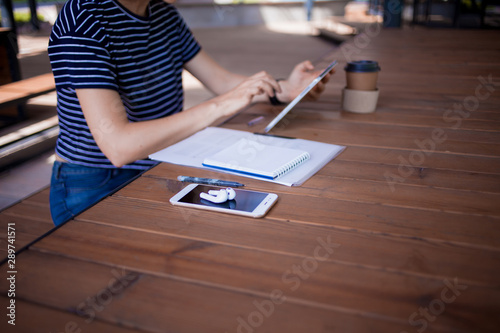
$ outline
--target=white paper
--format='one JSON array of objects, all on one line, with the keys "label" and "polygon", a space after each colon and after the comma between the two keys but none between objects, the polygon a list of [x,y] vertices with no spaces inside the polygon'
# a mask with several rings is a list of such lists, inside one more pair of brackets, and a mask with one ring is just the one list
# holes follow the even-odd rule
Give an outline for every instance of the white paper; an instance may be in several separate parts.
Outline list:
[{"label": "white paper", "polygon": [[[346,146],[341,146],[300,139],[290,139],[277,137],[266,135],[259,135],[248,132],[215,127],[209,127],[184,140],[162,150],[150,155],[151,159],[175,164],[213,170],[272,182],[289,186],[298,186],[303,183],[344,150]],[[308,151],[311,158],[292,171],[274,180],[236,173],[203,166],[202,163],[205,158],[214,154],[240,139],[245,138],[265,144],[285,147]]]}]

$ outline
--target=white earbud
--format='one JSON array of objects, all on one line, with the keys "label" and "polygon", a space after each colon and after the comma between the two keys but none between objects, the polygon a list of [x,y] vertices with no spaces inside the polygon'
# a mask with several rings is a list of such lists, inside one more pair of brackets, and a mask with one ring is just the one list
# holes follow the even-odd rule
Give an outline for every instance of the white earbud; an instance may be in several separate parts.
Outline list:
[{"label": "white earbud", "polygon": [[235,199],[236,195],[236,193],[234,189],[232,188],[227,188],[225,189],[228,195],[228,200],[232,200]]},{"label": "white earbud", "polygon": [[214,203],[222,203],[227,201],[228,200],[232,200],[235,198],[236,194],[233,188],[227,188],[226,189],[216,190],[209,190],[208,193],[200,193],[200,197],[203,199],[207,200]]},{"label": "white earbud", "polygon": [[226,191],[227,193],[227,200],[232,200],[235,198],[236,194],[236,192],[231,188],[224,188],[226,189],[216,190],[210,190],[207,192],[211,195],[216,196],[218,195],[220,191]]}]

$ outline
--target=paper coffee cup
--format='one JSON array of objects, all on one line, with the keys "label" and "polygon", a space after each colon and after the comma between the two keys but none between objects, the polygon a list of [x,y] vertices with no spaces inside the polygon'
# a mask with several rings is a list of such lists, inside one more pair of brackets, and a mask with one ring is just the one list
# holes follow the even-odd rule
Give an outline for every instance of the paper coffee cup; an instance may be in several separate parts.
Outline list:
[{"label": "paper coffee cup", "polygon": [[377,89],[377,84],[378,72],[380,71],[380,67],[376,61],[364,60],[349,62],[344,69],[346,73],[346,88],[354,90],[363,90],[368,91]]},{"label": "paper coffee cup", "polygon": [[373,90],[356,90],[344,88],[342,92],[342,107],[344,111],[359,113],[370,113],[375,111],[377,104],[379,93],[379,89]]}]

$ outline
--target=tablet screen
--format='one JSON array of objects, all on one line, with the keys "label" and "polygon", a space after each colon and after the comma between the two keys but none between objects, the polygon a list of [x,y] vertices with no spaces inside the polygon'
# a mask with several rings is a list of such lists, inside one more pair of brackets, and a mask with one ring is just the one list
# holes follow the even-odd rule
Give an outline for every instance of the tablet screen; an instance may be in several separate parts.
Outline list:
[{"label": "tablet screen", "polygon": [[286,108],[281,111],[266,127],[264,130],[265,133],[268,133],[291,109],[317,84],[332,68],[336,66],[337,61],[333,61],[325,70],[306,87],[293,101],[288,104]]}]

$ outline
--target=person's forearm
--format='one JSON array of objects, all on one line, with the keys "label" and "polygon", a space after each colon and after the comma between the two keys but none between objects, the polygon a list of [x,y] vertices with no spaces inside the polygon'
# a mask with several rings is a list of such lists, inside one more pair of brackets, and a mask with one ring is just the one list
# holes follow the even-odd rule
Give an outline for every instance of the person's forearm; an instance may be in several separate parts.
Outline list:
[{"label": "person's forearm", "polygon": [[267,73],[260,72],[244,80],[234,88],[212,99],[187,110],[160,119],[137,122],[130,122],[121,98],[116,91],[108,89],[78,89],[76,92],[86,120],[98,146],[113,165],[119,167],[137,160],[145,158],[150,154],[162,149],[216,122],[232,115],[250,105],[257,95],[269,95],[273,93],[273,89],[280,89]]},{"label": "person's forearm", "polygon": [[[217,97],[186,110],[166,117],[153,120],[137,122],[129,122],[124,111],[119,112],[108,109],[105,116],[98,112],[92,112],[88,118],[89,125],[99,147],[114,166],[119,167],[137,160],[142,159],[155,152],[165,148],[213,124],[221,121],[248,105],[254,96],[250,91],[257,89],[248,89],[244,87],[240,88]],[[86,101],[92,101],[91,95],[85,97],[86,91],[79,91],[79,96]],[[84,103],[87,109],[96,110],[91,103]],[[105,101],[108,97],[100,96],[101,100]],[[113,105],[108,100],[105,105]],[[112,93],[104,91],[105,96]]]},{"label": "person's forearm", "polygon": [[[227,84],[220,90],[222,94],[223,93],[232,89],[242,82],[244,80],[248,78],[248,77],[241,75],[233,73],[229,73],[225,80],[222,80]],[[286,80],[280,80],[278,84],[279,84],[281,89],[275,92],[277,98],[280,102],[287,103],[291,100],[286,90]],[[260,94],[262,95],[257,95],[253,98],[252,103],[270,103],[269,94]]]},{"label": "person's forearm", "polygon": [[189,71],[194,76],[209,90],[216,95],[220,95],[225,93],[234,88],[248,77],[241,75],[229,71],[220,65],[203,50],[201,50],[194,58],[185,65],[185,69]]},{"label": "person's forearm", "polygon": [[[233,89],[246,80],[250,78],[249,77],[229,71],[220,65],[205,52],[202,50],[190,61],[184,67],[193,75],[207,88],[216,95],[221,95]],[[269,103],[269,98],[272,93],[271,91],[270,93],[258,94],[252,99],[252,103],[263,102]],[[282,91],[277,87],[278,100],[285,102],[289,102],[289,94]],[[274,78],[269,77],[274,83],[275,84]]]}]

